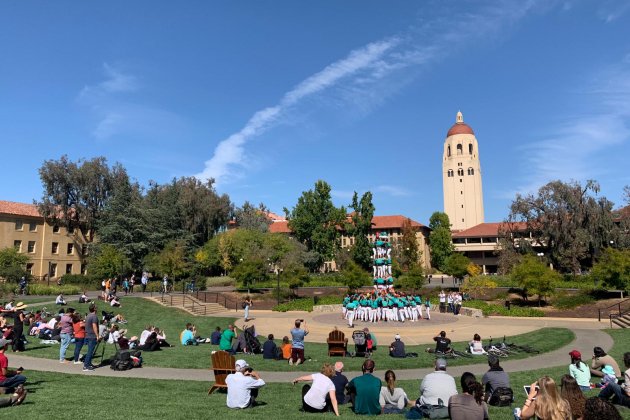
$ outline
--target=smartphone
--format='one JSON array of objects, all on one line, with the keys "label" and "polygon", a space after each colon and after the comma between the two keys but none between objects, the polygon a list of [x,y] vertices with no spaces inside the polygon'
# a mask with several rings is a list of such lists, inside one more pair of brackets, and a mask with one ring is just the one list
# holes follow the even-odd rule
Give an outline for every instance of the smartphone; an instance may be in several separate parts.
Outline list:
[{"label": "smartphone", "polygon": [[[528,398],[531,388],[531,386],[529,385],[527,385],[523,387],[526,395]],[[539,390],[539,387],[537,386],[534,388],[537,390]],[[535,399],[534,397],[533,399]]]}]

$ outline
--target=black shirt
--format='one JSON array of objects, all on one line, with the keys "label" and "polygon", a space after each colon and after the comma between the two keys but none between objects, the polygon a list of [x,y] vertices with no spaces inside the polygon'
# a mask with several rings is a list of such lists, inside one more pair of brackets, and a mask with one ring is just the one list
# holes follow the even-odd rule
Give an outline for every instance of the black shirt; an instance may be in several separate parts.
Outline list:
[{"label": "black shirt", "polygon": [[389,354],[393,357],[402,358],[406,357],[405,346],[403,342],[399,340],[397,340],[390,344],[392,349]]},{"label": "black shirt", "polygon": [[275,359],[277,356],[277,347],[274,341],[270,340],[267,340],[263,345],[263,359]]},{"label": "black shirt", "polygon": [[345,404],[345,388],[348,383],[348,380],[346,376],[339,372],[336,372],[335,375],[331,379],[335,386],[336,392],[336,397],[338,404]]},{"label": "black shirt", "polygon": [[444,353],[447,352],[450,346],[451,340],[447,338],[438,336],[439,337],[434,337],[434,341],[436,341],[436,346],[435,351]]}]

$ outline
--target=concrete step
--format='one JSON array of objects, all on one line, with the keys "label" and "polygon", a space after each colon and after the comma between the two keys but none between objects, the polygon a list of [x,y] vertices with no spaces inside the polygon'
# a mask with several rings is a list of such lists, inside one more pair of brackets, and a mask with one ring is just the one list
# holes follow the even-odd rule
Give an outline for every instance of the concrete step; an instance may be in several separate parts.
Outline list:
[{"label": "concrete step", "polygon": [[184,310],[194,315],[201,316],[207,316],[226,311],[226,308],[217,303],[204,303],[193,297],[179,294],[175,294],[173,295],[161,295],[151,298],[156,302],[166,306]]},{"label": "concrete step", "polygon": [[622,328],[630,328],[630,317],[629,315],[625,315],[620,317],[612,319],[612,323]]}]

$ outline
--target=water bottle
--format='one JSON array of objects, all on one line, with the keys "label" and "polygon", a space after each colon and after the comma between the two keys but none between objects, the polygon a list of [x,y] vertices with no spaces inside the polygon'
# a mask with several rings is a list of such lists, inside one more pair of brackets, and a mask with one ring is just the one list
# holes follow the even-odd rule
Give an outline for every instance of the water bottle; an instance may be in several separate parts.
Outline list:
[{"label": "water bottle", "polygon": [[521,409],[520,407],[516,407],[513,412],[515,420],[516,419],[520,419],[521,413]]}]

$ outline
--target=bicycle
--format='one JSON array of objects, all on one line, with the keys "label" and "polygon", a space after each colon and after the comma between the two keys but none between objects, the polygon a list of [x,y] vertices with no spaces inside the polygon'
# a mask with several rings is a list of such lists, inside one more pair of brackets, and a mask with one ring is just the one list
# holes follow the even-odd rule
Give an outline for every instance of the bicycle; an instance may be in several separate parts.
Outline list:
[{"label": "bicycle", "polygon": [[501,344],[501,348],[502,350],[509,349],[512,351],[519,352],[523,352],[531,354],[539,354],[541,351],[537,349],[528,345],[517,345],[513,343],[506,343],[506,338],[504,335],[503,341]]}]

